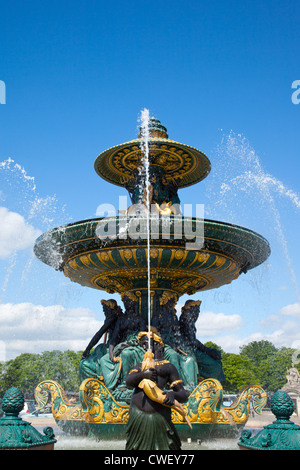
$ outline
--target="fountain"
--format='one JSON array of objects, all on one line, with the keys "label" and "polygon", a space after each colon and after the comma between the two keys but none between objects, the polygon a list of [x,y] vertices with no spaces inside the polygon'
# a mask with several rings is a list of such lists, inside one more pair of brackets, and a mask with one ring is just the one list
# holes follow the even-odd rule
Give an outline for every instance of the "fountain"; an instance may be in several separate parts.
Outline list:
[{"label": "fountain", "polygon": [[290,418],[294,410],[293,402],[289,395],[284,390],[277,390],[273,396],[271,402],[271,410],[276,418],[274,422],[266,426],[264,426],[262,430],[253,436],[250,430],[243,430],[238,444],[241,450],[289,450],[300,450],[300,426],[292,422]]},{"label": "fountain", "polygon": [[[190,299],[185,304],[178,319],[175,307],[180,297],[223,286],[264,262],[270,254],[269,244],[262,236],[248,229],[231,224],[183,214],[177,190],[198,183],[209,175],[211,166],[208,157],[198,149],[170,140],[166,129],[158,120],[146,115],[137,139],[113,147],[101,153],[95,160],[95,169],[98,175],[109,182],[127,189],[132,204],[117,215],[86,220],[58,227],[40,236],[35,243],[34,252],[41,261],[60,271],[73,282],[113,294],[120,294],[125,308],[124,313],[114,299],[102,301],[105,318],[104,325],[94,336],[84,352],[79,369],[80,383],[78,403],[70,403],[60,385],[52,380],[42,381],[36,388],[35,395],[40,409],[46,404],[51,394],[53,417],[65,431],[75,434],[92,434],[101,439],[124,438],[132,392],[125,381],[136,364],[143,361],[145,351],[139,340],[141,332],[147,335],[150,349],[150,337],[156,335],[164,345],[164,361],[175,366],[189,399],[183,404],[184,414],[172,408],[172,420],[181,438],[198,438],[209,435],[227,435],[235,432],[247,423],[251,399],[254,410],[260,414],[266,402],[266,394],[261,387],[254,385],[245,388],[235,402],[227,408],[222,406],[224,374],[220,355],[216,350],[205,347],[196,337],[196,327],[201,301]],[[98,344],[103,335],[105,341]],[[191,423],[189,427],[185,418]]]},{"label": "fountain", "polygon": [[11,387],[4,395],[2,404],[2,408],[6,415],[0,419],[0,449],[3,450],[53,450],[56,440],[52,428],[48,427],[44,428],[43,435],[38,431],[28,422],[19,417],[19,413],[22,411],[25,402],[23,393],[16,387]]}]

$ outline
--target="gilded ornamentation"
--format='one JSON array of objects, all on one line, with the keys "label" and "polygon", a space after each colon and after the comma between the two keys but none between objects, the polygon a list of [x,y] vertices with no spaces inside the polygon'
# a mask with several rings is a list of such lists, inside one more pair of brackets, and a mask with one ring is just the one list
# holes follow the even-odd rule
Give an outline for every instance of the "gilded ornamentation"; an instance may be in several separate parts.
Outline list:
[{"label": "gilded ornamentation", "polygon": [[126,423],[128,419],[128,413],[129,407],[119,405],[105,386],[104,383],[96,379],[88,378],[82,382],[79,390],[81,403],[84,411],[86,414],[86,421],[92,423],[103,424],[108,423],[115,424]]},{"label": "gilded ornamentation", "polygon": [[101,260],[106,261],[108,261],[110,258],[108,253],[104,251],[103,250],[100,254]]},{"label": "gilded ornamentation", "polygon": [[[164,344],[160,336],[153,331],[150,331],[150,337],[154,339],[154,341],[158,342],[162,346],[164,346]],[[140,340],[143,336],[147,336],[149,333],[147,331],[143,331],[138,334],[138,338],[139,342]]]},{"label": "gilded ornamentation", "polygon": [[164,305],[168,303],[169,301],[173,299],[174,307],[178,299],[178,295],[175,293],[167,291],[164,291],[161,296],[160,299],[160,305]]},{"label": "gilded ornamentation", "polygon": [[81,421],[85,421],[85,414],[80,404],[74,404],[69,402],[61,386],[57,382],[50,380],[46,380],[37,385],[35,392],[35,399],[38,405],[38,410],[42,409],[48,402],[49,397],[49,393],[50,393],[52,405],[52,413],[55,419],[59,421],[62,420]]},{"label": "gilded ornamentation", "polygon": [[209,253],[198,252],[198,261],[202,263],[206,263],[204,262],[208,261],[209,257],[210,257]]},{"label": "gilded ornamentation", "polygon": [[187,252],[183,250],[176,250],[175,253],[175,257],[177,260],[181,260],[183,257],[187,255]]},{"label": "gilded ornamentation", "polygon": [[183,310],[184,308],[188,308],[194,306],[200,306],[202,302],[203,301],[197,300],[198,301],[193,300],[189,300],[185,303],[185,307],[184,305]]},{"label": "gilded ornamentation", "polygon": [[123,292],[121,296],[122,299],[122,301],[125,296],[134,301],[134,302],[138,302],[138,297],[133,293],[129,291],[126,292]]},{"label": "gilded ornamentation", "polygon": [[159,252],[158,248],[151,248],[150,251],[150,257],[153,258],[157,258],[159,254]]},{"label": "gilded ornamentation", "polygon": [[177,380],[175,381],[170,384],[170,388],[172,388],[176,386],[178,384],[184,382],[181,380]]},{"label": "gilded ornamentation", "polygon": [[[200,250],[186,250],[184,246],[184,240],[173,240],[172,244],[159,232],[159,239],[151,239],[151,250],[150,254],[152,279],[155,279],[157,289],[163,288],[162,282],[174,283],[173,287],[181,295],[188,293],[215,288],[228,283],[237,278],[241,272],[256,266],[266,256],[269,249],[264,240],[256,234],[219,223],[205,220],[205,246]],[[61,268],[66,276],[82,285],[119,293],[134,288],[131,284],[133,279],[134,284],[146,276],[145,262],[147,250],[146,245],[146,240],[140,240],[138,247],[135,243],[121,248],[119,239],[109,241],[109,246],[99,244],[99,238],[94,234],[97,227],[97,221],[87,221],[83,223],[69,225],[63,232],[54,230],[51,236],[53,241],[53,251],[58,252],[58,257],[61,261]],[[43,259],[48,262],[44,257],[49,250],[49,233],[44,240],[42,236],[35,248],[35,252],[39,257],[39,249]],[[192,285],[184,281],[193,276],[198,278],[198,282],[194,280]],[[53,264],[53,255],[49,260],[49,264]],[[120,218],[115,218],[117,225]]]},{"label": "gilded ornamentation", "polygon": [[[89,378],[82,382],[79,390],[80,398],[80,404],[72,404],[66,398],[63,390],[59,384],[51,380],[42,382],[36,387],[35,398],[41,410],[48,402],[49,392],[51,396],[53,417],[58,421],[83,421],[98,424],[126,424],[128,419],[129,407],[121,405],[117,402],[101,380]],[[183,405],[184,410],[193,426],[199,424],[231,424],[245,425],[248,419],[251,401],[255,412],[260,414],[266,403],[267,394],[260,386],[250,386],[245,388],[235,402],[229,407],[222,407],[223,387],[217,379],[206,379],[201,381],[190,395],[188,402]],[[181,424],[185,421],[182,415],[175,410],[172,413],[172,421],[176,424]]]},{"label": "gilded ornamentation", "polygon": [[[190,250],[153,246],[150,251],[151,267],[151,289],[163,289],[166,281],[179,296],[213,288],[230,282],[239,275],[239,267],[230,258],[207,252],[194,252]],[[141,280],[147,278],[147,270],[145,263],[148,248],[142,246],[138,248],[130,247],[124,249],[102,250],[94,256],[93,252],[77,256],[66,263],[64,271],[67,276],[83,285],[87,285],[98,289],[102,289],[112,293],[116,292],[120,293],[134,289],[136,285],[139,290]]]},{"label": "gilded ornamentation", "polygon": [[[123,252],[125,258],[127,259],[131,259],[133,255],[131,250],[129,249],[125,249]],[[119,251],[122,252],[122,250]]]},{"label": "gilded ornamentation", "polygon": [[[249,386],[244,388],[238,398],[233,404],[228,407],[224,408],[227,412],[237,424],[242,424],[246,423],[249,415],[250,407],[250,402],[252,399],[252,405],[254,410],[260,415],[262,410],[266,403],[267,399],[267,395],[265,391],[259,386]],[[230,422],[229,418],[227,422]]]},{"label": "gilded ornamentation", "polygon": [[[173,141],[167,138],[158,138],[152,135],[149,146],[151,164],[162,168],[167,171],[169,177],[180,178],[179,187],[185,187],[197,183],[206,177],[210,171],[210,161],[202,152],[190,146]],[[98,156],[95,162],[95,170],[101,177],[110,182],[120,186],[124,186],[124,179],[130,182],[134,180],[134,171],[139,170],[142,161],[141,140],[137,139],[117,146],[107,150]]]},{"label": "gilded ornamentation", "polygon": [[[68,401],[60,385],[53,381],[41,381],[36,390],[36,399],[42,408],[51,394],[53,415],[57,421],[71,422],[76,421],[91,424],[126,424],[128,417],[128,406],[131,396],[131,388],[125,386],[131,363],[137,364],[141,353],[136,337],[138,331],[145,331],[148,319],[156,327],[167,346],[165,360],[174,361],[180,370],[169,381],[182,378],[189,398],[180,412],[173,410],[172,417],[175,424],[182,424],[185,414],[194,425],[245,423],[249,414],[250,399],[258,412],[265,405],[266,393],[259,387],[247,387],[232,407],[222,407],[223,390],[220,382],[214,378],[207,378],[195,386],[202,367],[203,377],[216,377],[223,381],[222,361],[217,352],[196,340],[196,312],[199,302],[193,301],[177,319],[175,305],[180,296],[223,286],[265,261],[270,253],[269,244],[264,238],[250,230],[230,224],[200,218],[182,217],[178,190],[203,180],[208,174],[211,168],[209,159],[199,150],[169,139],[166,128],[156,119],[149,118],[149,162],[147,178],[143,167],[142,137],[113,147],[100,154],[95,161],[95,169],[98,175],[115,185],[126,187],[132,204],[121,215],[81,221],[54,229],[38,238],[34,250],[37,257],[80,285],[121,294],[125,309],[125,315],[109,315],[109,305],[104,303],[107,313],[105,328],[101,328],[94,338],[107,333],[107,343],[97,346],[91,355],[86,350],[79,368],[83,372],[80,390],[80,403],[72,404]],[[151,301],[148,305],[148,279],[150,283]],[[149,221],[150,233],[146,233]],[[161,388],[168,382],[166,377]],[[205,371],[203,364],[209,365]],[[150,234],[150,247],[147,242]]]}]

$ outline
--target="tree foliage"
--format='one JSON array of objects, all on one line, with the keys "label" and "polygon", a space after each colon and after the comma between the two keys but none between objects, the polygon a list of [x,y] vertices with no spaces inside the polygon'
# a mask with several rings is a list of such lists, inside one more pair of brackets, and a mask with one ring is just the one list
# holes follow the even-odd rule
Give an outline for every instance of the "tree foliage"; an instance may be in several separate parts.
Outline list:
[{"label": "tree foliage", "polygon": [[[283,347],[278,348],[268,341],[254,341],[240,348],[240,354],[226,353],[217,344],[210,342],[204,343],[208,347],[221,351],[223,368],[226,376],[226,381],[223,387],[226,392],[234,393],[239,392],[248,385],[260,385],[268,392],[274,392],[282,387],[286,382],[286,373],[292,364],[292,355],[295,349]],[[33,398],[36,386],[43,380],[53,380],[59,383],[66,392],[78,392],[80,383],[78,376],[79,364],[82,353],[68,350],[63,352],[54,350],[36,354],[23,353],[15,358],[4,363],[0,363],[0,398],[11,386],[17,386],[22,390],[26,398]]]},{"label": "tree foliage", "polygon": [[283,387],[286,382],[286,373],[292,364],[292,355],[295,349],[283,347],[281,348],[276,348],[271,342],[262,340],[263,341],[254,341],[240,348],[240,355],[248,358],[251,362],[251,366],[254,371],[257,378],[257,384],[262,386],[267,391],[275,392],[277,390]]},{"label": "tree foliage", "polygon": [[[297,350],[290,348],[283,347],[278,349],[269,341],[262,340],[260,341],[254,341],[240,348],[240,354],[222,353],[222,359],[223,369],[226,377],[226,381],[224,385],[224,390],[234,393],[242,390],[245,386],[252,385],[260,385],[266,392],[274,392],[279,389],[281,389],[286,382],[286,375],[287,371],[292,365],[292,355]],[[300,364],[296,365],[300,373]]]},{"label": "tree foliage", "polygon": [[65,391],[78,391],[79,386],[78,369],[82,352],[76,352],[68,350],[63,352],[54,350],[56,351],[48,351],[38,354],[34,354],[24,353],[18,356],[14,359],[10,360],[3,364],[0,370],[1,375],[0,386],[0,396],[2,396],[8,388],[15,386],[19,387],[27,398],[33,398],[35,388],[42,380],[53,380],[59,383]]},{"label": "tree foliage", "polygon": [[226,381],[224,385],[224,389],[228,392],[232,392],[232,393],[240,391],[245,387],[249,385],[260,385],[260,384],[251,363],[251,360],[245,356],[231,353],[225,353],[222,358],[223,367],[224,373],[226,377]]},{"label": "tree foliage", "polygon": [[253,366],[258,367],[260,366],[261,362],[277,352],[276,347],[269,341],[262,340],[260,341],[254,341],[244,346],[240,347],[240,353],[244,356],[248,357],[252,361]]}]

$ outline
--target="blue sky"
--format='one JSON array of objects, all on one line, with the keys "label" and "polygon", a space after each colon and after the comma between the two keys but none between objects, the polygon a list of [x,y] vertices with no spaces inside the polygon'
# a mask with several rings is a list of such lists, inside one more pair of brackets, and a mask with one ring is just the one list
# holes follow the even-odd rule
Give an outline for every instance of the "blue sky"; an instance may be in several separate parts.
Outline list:
[{"label": "blue sky", "polygon": [[9,358],[21,353],[57,348],[83,349],[104,318],[98,300],[111,297],[100,291],[89,290],[73,284],[60,273],[55,272],[32,257],[32,244],[36,235],[59,224],[94,217],[99,204],[108,202],[118,206],[118,197],[127,192],[100,179],[94,171],[94,160],[102,150],[136,137],[139,112],[145,107],[167,127],[170,138],[202,150],[211,160],[212,170],[206,181],[179,192],[183,203],[204,203],[207,217],[239,224],[257,231],[270,241],[272,252],[269,262],[219,290],[192,296],[202,300],[202,315],[198,324],[198,334],[201,341],[214,340],[227,351],[237,352],[240,345],[255,339],[268,339],[278,346],[300,347],[300,308],[298,291],[299,269],[299,136],[300,106],[292,103],[292,82],[300,79],[299,60],[300,3],[296,1],[145,1],[64,1],[21,1],[1,2],[0,35],[0,79],[6,84],[6,104],[0,104],[0,210],[2,221],[0,236],[0,339],[3,357]]}]

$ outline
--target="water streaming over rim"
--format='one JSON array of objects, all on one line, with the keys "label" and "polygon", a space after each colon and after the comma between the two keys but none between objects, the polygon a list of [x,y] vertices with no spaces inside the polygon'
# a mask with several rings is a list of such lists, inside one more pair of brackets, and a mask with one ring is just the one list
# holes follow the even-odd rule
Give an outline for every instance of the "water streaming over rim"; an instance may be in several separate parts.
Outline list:
[{"label": "water streaming over rim", "polygon": [[149,183],[150,185],[149,176],[149,135],[150,137],[149,128],[149,110],[145,108],[141,111],[140,122],[141,120],[141,134],[142,140],[141,145],[143,156],[143,168],[144,169],[140,170],[145,172],[146,199],[146,206],[147,228],[147,279],[148,301],[148,339],[149,345],[148,347],[151,352],[151,345],[150,336],[151,328],[150,330],[151,318],[151,310],[150,273],[151,275],[150,266],[150,202]]}]

